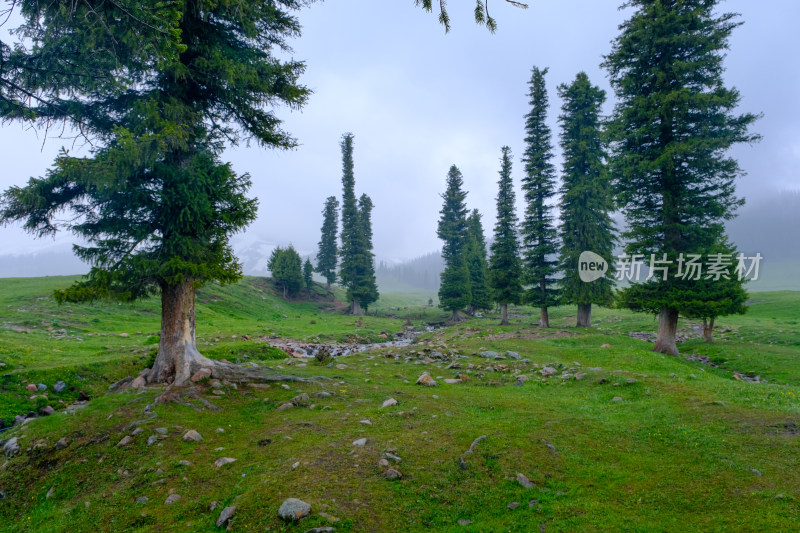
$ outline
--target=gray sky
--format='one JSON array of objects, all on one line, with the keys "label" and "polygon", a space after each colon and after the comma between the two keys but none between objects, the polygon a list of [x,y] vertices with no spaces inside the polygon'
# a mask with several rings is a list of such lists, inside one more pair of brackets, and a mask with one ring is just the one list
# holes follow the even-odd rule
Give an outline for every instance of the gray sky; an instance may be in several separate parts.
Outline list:
[{"label": "gray sky", "polygon": [[[233,239],[238,250],[292,242],[303,254],[316,251],[324,199],[330,195],[341,196],[341,161],[338,143],[343,132],[355,134],[356,192],[372,196],[376,256],[382,259],[412,258],[440,248],[435,232],[448,166],[456,164],[464,175],[468,206],[483,212],[485,230],[491,235],[501,146],[510,145],[514,158],[514,178],[519,192],[524,131],[523,115],[528,112],[527,83],[532,65],[551,68],[546,78],[551,104],[549,120],[557,143],[558,84],[571,81],[581,69],[608,92],[607,113],[614,103],[606,76],[599,65],[626,14],[614,0],[534,0],[525,12],[495,0],[490,6],[500,28],[494,36],[471,20],[471,2],[450,2],[453,30],[446,36],[434,16],[414,7],[412,0],[327,0],[300,12],[304,35],[293,43],[295,57],[308,63],[303,82],[315,92],[302,112],[277,111],[301,145],[296,151],[280,152],[244,146],[225,152],[238,172],[250,172],[254,185],[251,193],[260,199],[259,218],[246,233]],[[728,55],[726,81],[742,91],[742,111],[765,113],[753,128],[765,138],[758,145],[737,147],[733,152],[748,175],[739,181],[739,194],[754,200],[781,190],[800,187],[800,105],[797,98],[800,76],[798,67],[800,3],[793,0],[727,0],[720,9],[741,13],[744,25],[733,32]],[[49,138],[42,149],[43,135],[11,123],[0,128],[3,163],[0,188],[24,184],[30,176],[41,176],[65,141]],[[0,228],[1,255],[67,247],[72,235],[37,241],[17,227]]]}]

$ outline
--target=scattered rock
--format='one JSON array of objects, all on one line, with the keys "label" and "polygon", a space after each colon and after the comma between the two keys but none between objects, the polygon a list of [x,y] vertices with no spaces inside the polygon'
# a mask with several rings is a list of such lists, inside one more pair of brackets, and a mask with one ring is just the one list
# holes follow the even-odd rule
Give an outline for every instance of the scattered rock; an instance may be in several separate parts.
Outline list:
[{"label": "scattered rock", "polygon": [[185,442],[199,442],[203,440],[203,437],[195,430],[189,430],[183,435],[182,440]]},{"label": "scattered rock", "polygon": [[307,406],[311,403],[308,394],[304,393],[296,396],[291,399],[290,403],[296,406]]},{"label": "scattered rock", "polygon": [[59,393],[61,393],[66,387],[66,385],[64,381],[58,381],[54,384],[53,388],[54,392]]},{"label": "scattered rock", "polygon": [[751,469],[750,472],[757,476],[763,476],[763,473],[757,469]]},{"label": "scattered rock", "polygon": [[136,377],[131,383],[130,387],[136,389],[140,389],[144,387],[146,383],[145,378],[141,376]]},{"label": "scattered rock", "polygon": [[609,344],[605,344],[601,345],[601,348],[609,348],[612,346]]},{"label": "scattered rock", "polygon": [[614,397],[613,397],[611,401],[614,402],[620,402],[624,400],[621,397],[617,396]]},{"label": "scattered rock", "polygon": [[379,467],[388,467],[390,463],[389,462],[387,459],[383,458],[381,459],[380,459],[378,463]]},{"label": "scattered rock", "polygon": [[181,495],[174,493],[169,495],[166,499],[164,503],[166,505],[171,505],[171,504],[175,503],[181,499]]},{"label": "scattered rock", "polygon": [[416,383],[420,385],[428,386],[429,387],[436,386],[437,382],[432,378],[428,372],[424,372],[418,379]]},{"label": "scattered rock", "polygon": [[398,456],[390,452],[385,452],[385,457],[389,459],[398,463],[402,461],[402,459]]},{"label": "scattered rock", "polygon": [[201,368],[191,376],[190,380],[195,383],[201,381],[201,380],[210,378],[213,372],[208,368]]},{"label": "scattered rock", "polygon": [[509,503],[507,506],[508,509],[513,510],[519,507],[519,502],[511,502],[513,503]]},{"label": "scattered rock", "polygon": [[278,511],[278,516],[282,519],[290,521],[299,520],[309,515],[311,511],[311,505],[296,498],[287,498],[281,505]]},{"label": "scattered rock", "polygon": [[313,395],[317,398],[327,398],[332,396],[332,394],[328,392],[324,391],[321,391],[316,393]]},{"label": "scattered rock", "polygon": [[45,416],[48,416],[56,413],[55,409],[51,405],[47,405],[40,409],[41,414]]},{"label": "scattered rock", "polygon": [[471,520],[467,519],[459,519],[458,522],[459,525],[465,526],[471,524]]},{"label": "scattered rock", "polygon": [[367,425],[372,425],[371,421],[366,419],[364,420],[362,420],[358,423],[362,424]]},{"label": "scattered rock", "polygon": [[26,385],[26,390],[30,392],[34,393],[38,391],[38,389],[36,385],[31,383],[31,384]]},{"label": "scattered rock", "polygon": [[55,491],[55,486],[51,486],[47,493],[46,494],[45,499],[48,500],[52,497]]},{"label": "scattered rock", "polygon": [[383,475],[384,478],[392,480],[397,479],[401,479],[402,475],[398,470],[394,469],[388,469]]},{"label": "scattered rock", "polygon": [[517,353],[512,351],[507,351],[505,356],[511,359],[520,360],[521,358],[520,354]]},{"label": "scattered rock", "polygon": [[155,435],[151,435],[150,437],[149,435],[147,442],[147,446],[150,446],[154,444],[158,441],[158,437]]},{"label": "scattered rock", "polygon": [[179,463],[180,466],[192,466],[192,464],[190,461],[186,460],[180,460]]},{"label": "scattered rock", "polygon": [[326,527],[319,527],[310,529],[305,531],[304,533],[333,533],[336,531],[335,528],[328,526],[324,526]]},{"label": "scattered rock", "polygon": [[117,443],[116,447],[123,447],[129,445],[132,441],[133,440],[131,436],[128,435],[124,437]]},{"label": "scattered rock", "polygon": [[498,353],[494,351],[484,351],[479,354],[480,358],[481,357],[489,359],[494,359],[499,357]]},{"label": "scattered rock", "polygon": [[352,444],[355,446],[365,446],[367,442],[367,439],[365,438],[354,440]]},{"label": "scattered rock", "polygon": [[218,518],[216,522],[216,527],[221,527],[225,525],[233,516],[236,510],[236,506],[230,506],[223,509]]},{"label": "scattered rock", "polygon": [[154,428],[154,431],[159,434],[164,435],[165,435],[168,433],[168,429],[165,427],[156,427],[158,428]]},{"label": "scattered rock", "polygon": [[531,481],[525,475],[521,473],[517,473],[516,478],[517,482],[525,488],[528,489],[534,488],[535,484]]},{"label": "scattered rock", "polygon": [[548,366],[546,366],[541,369],[540,369],[539,373],[543,376],[548,377],[557,374],[558,372],[556,369]]},{"label": "scattered rock", "polygon": [[42,392],[46,390],[48,386],[42,383],[40,383],[36,385],[38,391]]},{"label": "scattered rock", "polygon": [[294,404],[290,403],[284,403],[276,408],[277,411],[281,411],[293,408],[294,406]]},{"label": "scattered rock", "polygon": [[395,398],[391,398],[383,402],[382,407],[388,407],[393,406],[398,404],[397,400],[393,399]]},{"label": "scattered rock", "polygon": [[140,504],[146,503],[149,502],[149,498],[145,496],[140,496],[135,499],[135,503]]},{"label": "scattered rock", "polygon": [[525,375],[517,375],[515,385],[520,386],[521,386],[530,379],[529,376]]},{"label": "scattered rock", "polygon": [[235,462],[237,460],[234,458],[227,457],[223,457],[218,459],[214,462],[214,466],[218,468],[231,463]]},{"label": "scattered rock", "polygon": [[60,450],[64,449],[68,446],[68,442],[66,438],[62,436],[62,438],[58,440],[54,446],[55,451],[56,450]]}]

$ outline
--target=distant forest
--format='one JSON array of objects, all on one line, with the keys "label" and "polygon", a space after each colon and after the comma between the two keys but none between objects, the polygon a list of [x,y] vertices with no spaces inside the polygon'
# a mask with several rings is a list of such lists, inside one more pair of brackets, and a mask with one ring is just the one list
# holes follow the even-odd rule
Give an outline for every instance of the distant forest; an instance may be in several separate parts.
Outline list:
[{"label": "distant forest", "polygon": [[440,284],[440,275],[444,268],[444,264],[440,252],[436,251],[397,265],[391,266],[384,261],[379,262],[376,272],[377,280],[381,290],[388,291],[409,288],[413,288],[438,291]]}]

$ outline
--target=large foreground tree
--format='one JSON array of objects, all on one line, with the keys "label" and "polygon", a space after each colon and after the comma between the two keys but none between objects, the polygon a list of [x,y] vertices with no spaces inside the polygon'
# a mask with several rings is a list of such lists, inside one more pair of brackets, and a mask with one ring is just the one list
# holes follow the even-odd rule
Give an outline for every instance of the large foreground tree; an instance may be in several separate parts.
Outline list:
[{"label": "large foreground tree", "polygon": [[[614,243],[614,227],[609,213],[613,208],[610,181],[606,166],[606,156],[601,114],[606,92],[591,84],[587,75],[581,71],[570,85],[562,84],[558,88],[562,103],[562,112],[559,118],[561,129],[560,141],[564,159],[560,205],[561,209],[561,221],[560,230],[561,244],[559,266],[564,275],[560,282],[562,288],[561,303],[578,304],[576,327],[591,327],[591,304],[609,305],[614,297],[612,291],[614,270],[612,258]],[[579,258],[584,251],[591,251],[604,258],[609,267],[605,275],[591,282],[582,281],[579,276]]]},{"label": "large foreground tree", "polygon": [[[142,2],[142,6],[174,21],[175,54],[128,53],[122,44],[109,59],[106,74],[91,80],[73,73],[88,41],[85,24],[53,24],[65,4],[25,3],[20,37],[36,43],[36,48],[17,47],[18,62],[38,66],[24,78],[31,94],[45,93],[59,105],[42,107],[42,113],[62,113],[98,146],[88,158],[76,158],[63,151],[46,177],[33,179],[24,187],[13,187],[5,192],[0,209],[1,222],[22,221],[27,230],[41,237],[67,228],[89,244],[75,247],[76,254],[93,266],[86,280],[56,294],[60,300],[77,301],[109,296],[127,301],[160,293],[162,305],[161,339],[154,366],[146,376],[147,381],[184,384],[198,368],[222,369],[221,365],[200,355],[196,346],[195,290],[210,281],[234,282],[242,275],[229,243],[229,236],[254,220],[257,202],[245,196],[250,183],[247,175],[237,175],[217,158],[225,144],[251,138],[264,147],[291,148],[296,142],[282,130],[272,108],[279,104],[298,109],[305,101],[309,92],[296,81],[305,67],[300,62],[278,60],[270,54],[274,46],[287,51],[287,39],[299,35],[299,25],[290,12],[306,2],[294,0],[221,2],[190,0],[180,3]],[[108,39],[104,53],[113,42],[126,43],[138,29],[131,23],[91,26],[95,39]],[[90,9],[85,18],[93,21]]]},{"label": "large foreground tree", "polygon": [[658,333],[654,351],[677,355],[676,333],[679,314],[688,312],[699,301],[708,301],[718,296],[689,276],[679,276],[678,267],[680,254],[705,254],[724,243],[723,223],[734,216],[735,209],[742,203],[734,194],[734,180],[742,173],[736,161],[725,154],[734,143],[754,141],[757,137],[748,133],[748,127],[757,117],[751,114],[734,114],[740,98],[737,90],[725,87],[723,80],[723,59],[731,31],[740,24],[733,13],[716,14],[716,0],[631,0],[628,5],[637,9],[631,18],[620,26],[621,31],[604,63],[618,98],[611,129],[614,142],[612,168],[618,200],[628,223],[626,252],[654,259],[669,268],[645,283],[634,285],[623,292],[622,301],[632,309],[658,314]]}]

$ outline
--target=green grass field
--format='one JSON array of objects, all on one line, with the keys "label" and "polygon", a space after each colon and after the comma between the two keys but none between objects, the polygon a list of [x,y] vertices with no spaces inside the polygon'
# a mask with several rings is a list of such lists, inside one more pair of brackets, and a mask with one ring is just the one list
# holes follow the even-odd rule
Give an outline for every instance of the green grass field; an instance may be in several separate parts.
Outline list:
[{"label": "green grass field", "polygon": [[[718,319],[714,343],[704,343],[694,323],[681,319],[682,353],[708,357],[717,367],[650,352],[653,344],[627,335],[632,332],[654,333],[654,317],[613,309],[594,309],[592,329],[574,329],[574,307],[552,308],[550,330],[533,325],[538,312],[524,307],[512,309],[512,326],[499,326],[495,315],[422,334],[411,346],[385,348],[337,359],[333,367],[281,358],[261,340],[269,337],[326,342],[373,342],[405,329],[408,319],[418,328],[443,321],[448,315],[426,305],[430,294],[389,294],[369,310],[379,316],[349,317],[320,292],[312,301],[284,302],[263,278],[247,278],[232,287],[209,286],[198,294],[198,344],[209,357],[255,361],[276,371],[306,377],[321,376],[317,383],[261,386],[201,384],[198,397],[220,408],[212,411],[197,399],[159,404],[129,446],[116,446],[162,389],[109,394],[108,385],[145,367],[154,355],[160,302],[56,306],[50,292],[71,282],[70,278],[0,279],[0,419],[53,405],[58,412],[0,434],[0,439],[18,438],[22,453],[0,464],[0,531],[213,531],[222,507],[237,506],[230,530],[304,532],[319,526],[358,532],[797,531],[800,490],[800,292],[753,292],[747,315]],[[276,515],[281,502],[291,496],[312,504],[311,515],[298,523],[286,523]],[[486,350],[518,352],[522,358],[491,361],[476,355]],[[309,394],[314,407],[277,408],[302,392]],[[71,415],[63,411],[84,392],[92,400]],[[47,399],[24,389],[28,383],[48,384]],[[439,382],[430,388],[414,384],[424,370]],[[423,359],[438,352],[456,357],[459,368],[445,368],[453,360]],[[202,442],[186,443],[180,438],[190,428],[204,436]],[[735,380],[734,371],[763,378],[759,383]],[[390,465],[402,473],[401,480],[382,477]],[[515,480],[520,472],[535,484],[527,489]],[[212,464],[223,455],[237,460],[219,468]],[[403,461],[378,464],[388,451]],[[146,444],[157,428],[167,428],[153,445]],[[68,384],[62,394],[51,391],[57,379]],[[171,492],[182,496],[175,504],[164,504]],[[460,375],[468,378],[455,385],[443,381]],[[542,376],[544,366],[557,370],[554,376]],[[471,455],[464,452],[482,434]],[[382,409],[388,397],[399,403]],[[365,447],[352,443],[366,437]]]}]

